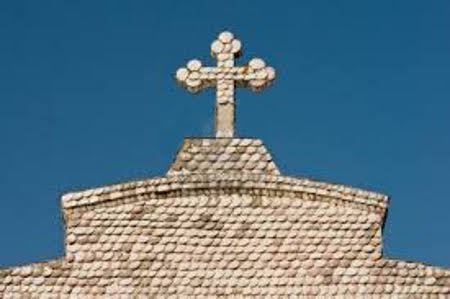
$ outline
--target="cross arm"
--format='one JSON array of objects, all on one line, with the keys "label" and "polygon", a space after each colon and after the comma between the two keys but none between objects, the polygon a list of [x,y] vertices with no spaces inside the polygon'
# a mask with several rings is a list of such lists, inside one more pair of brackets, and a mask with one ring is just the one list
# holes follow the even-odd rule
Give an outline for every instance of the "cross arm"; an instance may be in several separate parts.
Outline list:
[{"label": "cross arm", "polygon": [[201,90],[215,85],[218,80],[233,80],[237,85],[242,86],[249,87],[253,90],[259,90],[265,86],[269,85],[275,78],[275,72],[274,68],[267,66],[263,60],[258,58],[253,58],[247,65],[238,67],[203,67],[200,61],[196,60],[192,60],[187,63],[186,67],[180,68],[176,73],[176,79],[187,89],[191,92],[195,93]]}]

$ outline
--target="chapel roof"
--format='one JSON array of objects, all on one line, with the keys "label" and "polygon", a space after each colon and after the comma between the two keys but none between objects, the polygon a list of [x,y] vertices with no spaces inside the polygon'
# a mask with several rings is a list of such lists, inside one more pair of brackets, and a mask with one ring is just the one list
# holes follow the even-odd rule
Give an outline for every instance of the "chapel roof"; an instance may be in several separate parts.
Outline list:
[{"label": "chapel roof", "polygon": [[[318,296],[322,298],[338,297],[408,297],[413,294],[419,297],[450,295],[450,271],[421,263],[393,260],[382,256],[381,224],[384,216],[376,209],[346,201],[340,193],[326,193],[314,182],[257,174],[232,175],[186,175],[187,180],[181,181],[179,176],[155,179],[146,182],[155,188],[146,189],[145,183],[137,183],[130,189],[116,189],[108,194],[122,194],[98,203],[88,203],[72,207],[66,206],[64,215],[66,223],[65,254],[60,260],[26,265],[0,271],[0,294],[7,298],[31,296],[54,298],[85,297],[168,297],[172,296],[193,297],[209,297]],[[96,189],[82,193],[74,193],[65,198],[76,202],[103,194]],[[136,192],[140,188],[148,191],[140,193]],[[351,198],[358,198],[356,191]]]},{"label": "chapel roof", "polygon": [[450,270],[415,262],[396,260],[383,256],[382,231],[388,205],[388,196],[376,192],[304,178],[296,178],[282,175],[269,151],[259,139],[236,137],[234,126],[234,86],[247,86],[258,90],[274,80],[275,71],[260,59],[252,59],[248,65],[234,67],[234,58],[240,54],[241,44],[231,33],[225,32],[210,46],[218,67],[204,67],[196,59],[177,72],[177,78],[189,91],[196,92],[207,87],[216,86],[216,138],[185,138],[165,176],[118,184],[65,194],[61,199],[65,228],[65,255],[57,260],[31,264],[0,270],[0,298],[95,298],[230,297],[361,298],[450,298]]}]

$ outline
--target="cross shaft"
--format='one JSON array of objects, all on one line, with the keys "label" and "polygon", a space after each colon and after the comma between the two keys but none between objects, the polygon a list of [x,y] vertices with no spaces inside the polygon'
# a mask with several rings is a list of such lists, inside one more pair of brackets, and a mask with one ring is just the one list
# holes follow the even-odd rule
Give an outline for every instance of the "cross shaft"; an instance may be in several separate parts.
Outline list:
[{"label": "cross shaft", "polygon": [[199,60],[192,60],[188,62],[185,68],[177,69],[176,78],[189,92],[196,93],[208,87],[216,86],[215,125],[216,137],[233,137],[235,133],[235,85],[239,87],[248,87],[253,90],[258,91],[269,84],[275,77],[275,70],[271,67],[267,67],[262,59],[256,58],[252,59],[247,65],[239,67],[234,67],[234,61],[241,53],[241,44],[239,40],[235,39],[232,33],[223,31],[211,45],[211,55],[217,59],[217,67],[203,67]]}]

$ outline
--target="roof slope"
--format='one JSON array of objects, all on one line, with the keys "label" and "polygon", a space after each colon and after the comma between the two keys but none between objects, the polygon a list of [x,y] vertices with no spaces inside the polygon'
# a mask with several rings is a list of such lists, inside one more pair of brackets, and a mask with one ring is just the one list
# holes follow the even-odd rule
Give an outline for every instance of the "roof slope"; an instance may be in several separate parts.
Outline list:
[{"label": "roof slope", "polygon": [[351,206],[342,206],[304,192],[301,196],[280,192],[266,195],[250,191],[212,188],[193,191],[188,194],[143,198],[139,201],[108,206],[94,206],[88,209],[74,209],[67,217],[66,257],[60,262],[37,264],[0,271],[0,290],[5,298],[17,296],[46,296],[50,298],[99,296],[103,297],[126,296],[161,297],[178,295],[183,297],[239,295],[250,296],[305,296],[320,295],[328,298],[337,295],[356,297],[382,295],[398,297],[414,294],[421,296],[450,294],[450,271],[415,263],[383,259],[381,253],[381,231],[378,225],[381,216],[377,213]]},{"label": "roof slope", "polygon": [[[387,198],[378,194],[341,186],[301,179],[295,179],[271,174],[273,167],[261,167],[259,173],[251,173],[254,168],[239,172],[234,167],[226,168],[213,161],[215,173],[210,173],[208,169],[183,167],[190,161],[200,161],[195,154],[188,159],[175,160],[177,172],[167,177],[95,189],[67,195],[63,199],[64,215],[66,222],[66,255],[62,260],[0,270],[0,298],[32,297],[61,298],[76,297],[139,298],[176,296],[185,297],[220,297],[225,296],[274,297],[281,296],[306,297],[316,296],[324,298],[337,297],[443,297],[450,297],[450,271],[418,263],[391,260],[382,256],[382,227]],[[194,141],[199,153],[225,152],[230,143],[217,150],[209,150],[215,143]],[[189,140],[183,146],[178,156],[193,148]],[[242,146],[239,139],[233,146],[238,148]],[[262,161],[269,161],[262,154]]]},{"label": "roof slope", "polygon": [[183,175],[195,173],[203,173],[232,172],[273,175],[279,175],[280,173],[267,150],[260,139],[216,138],[212,139],[188,138],[184,142],[168,172],[168,176],[177,175]]}]

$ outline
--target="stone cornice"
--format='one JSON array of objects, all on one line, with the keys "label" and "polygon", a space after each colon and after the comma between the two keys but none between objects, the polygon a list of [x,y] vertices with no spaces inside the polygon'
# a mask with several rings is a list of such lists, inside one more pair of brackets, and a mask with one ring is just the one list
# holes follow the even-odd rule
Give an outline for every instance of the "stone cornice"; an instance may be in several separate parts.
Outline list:
[{"label": "stone cornice", "polygon": [[303,178],[296,178],[284,176],[274,176],[232,173],[226,174],[192,174],[185,176],[176,176],[164,177],[119,184],[100,188],[90,189],[85,191],[69,193],[62,197],[62,205],[64,209],[71,209],[115,202],[147,195],[161,197],[165,196],[161,194],[167,194],[179,191],[187,192],[192,190],[213,189],[219,189],[223,190],[230,189],[257,189],[269,192],[277,191],[284,192],[305,193],[318,195],[324,198],[329,198],[347,204],[353,204],[376,210],[383,214],[388,204],[388,197],[382,194],[337,184],[333,184],[315,181]]}]

